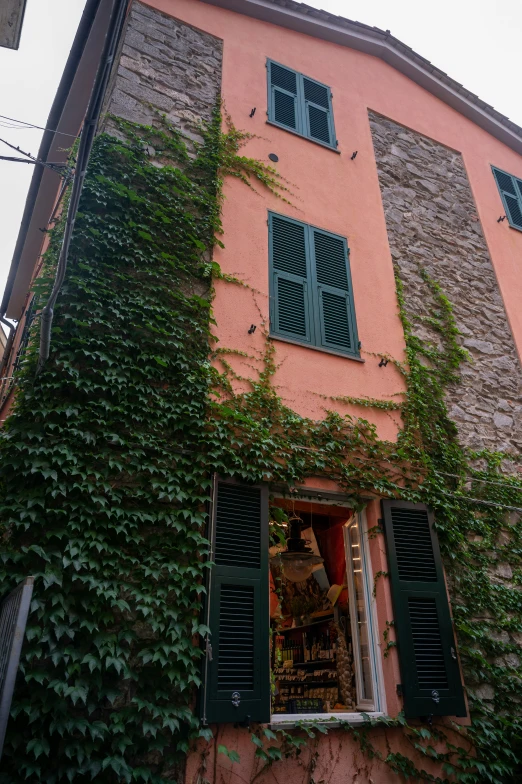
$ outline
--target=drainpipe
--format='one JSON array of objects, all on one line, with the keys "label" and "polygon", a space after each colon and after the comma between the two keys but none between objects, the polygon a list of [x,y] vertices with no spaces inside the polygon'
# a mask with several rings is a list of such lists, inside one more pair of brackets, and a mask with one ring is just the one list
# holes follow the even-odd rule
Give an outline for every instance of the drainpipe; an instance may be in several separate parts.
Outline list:
[{"label": "drainpipe", "polygon": [[54,307],[66,274],[69,249],[91,149],[93,144],[109,78],[123,30],[129,0],[114,0],[105,43],[83,126],[79,146],[77,160],[68,209],[64,233],[53,290],[40,315],[40,343],[39,356],[36,373],[39,374],[49,356]]},{"label": "drainpipe", "polygon": [[0,318],[1,323],[8,327],[9,331],[8,337],[0,365],[0,381],[8,362],[11,353],[12,347],[14,340],[15,331],[15,327],[2,315]]}]

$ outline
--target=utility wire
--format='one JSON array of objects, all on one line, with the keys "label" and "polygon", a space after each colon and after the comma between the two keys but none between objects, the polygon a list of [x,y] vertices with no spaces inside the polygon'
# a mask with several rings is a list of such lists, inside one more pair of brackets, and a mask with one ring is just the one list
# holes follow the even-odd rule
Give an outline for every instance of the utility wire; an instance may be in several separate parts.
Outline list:
[{"label": "utility wire", "polygon": [[[45,161],[40,160],[29,153],[24,151],[20,149],[20,147],[14,145],[1,138],[0,137],[0,142],[6,144],[7,146],[30,159],[27,163],[30,163],[42,165],[60,174],[62,173],[63,168],[67,168],[66,165],[49,163]],[[9,158],[9,160],[20,160],[22,159]]]},{"label": "utility wire", "polygon": [[7,127],[23,129],[37,129],[45,131],[50,131],[61,135],[68,136],[73,138],[77,138],[77,134],[71,134],[52,129],[47,128],[11,118],[6,116],[0,115],[0,119],[7,120],[11,122],[17,123],[20,125],[14,125],[8,126],[0,123],[3,127]]},{"label": "utility wire", "polygon": [[480,482],[497,486],[508,488],[522,492],[522,486],[513,484],[511,482],[505,483],[488,480],[478,477],[474,477],[466,475],[465,477],[458,475],[446,472],[436,471],[436,473],[442,476],[446,476],[455,478],[460,479],[464,481],[471,481]]},{"label": "utility wire", "polygon": [[505,509],[522,513],[522,508],[512,506],[500,503],[488,501],[480,499],[472,498],[467,496],[463,496],[450,493],[442,492],[442,494],[448,497],[477,504]]}]

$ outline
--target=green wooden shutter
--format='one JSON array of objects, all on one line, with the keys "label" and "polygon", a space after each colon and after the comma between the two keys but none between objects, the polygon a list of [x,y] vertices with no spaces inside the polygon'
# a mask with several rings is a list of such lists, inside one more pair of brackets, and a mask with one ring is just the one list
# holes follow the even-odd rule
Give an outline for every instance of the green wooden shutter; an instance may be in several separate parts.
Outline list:
[{"label": "green wooden shutter", "polygon": [[387,547],[388,567],[391,583],[397,644],[400,662],[405,715],[411,717],[432,715],[465,716],[466,712],[447,594],[437,536],[433,528],[433,515],[424,504],[382,500]]},{"label": "green wooden shutter", "polygon": [[313,343],[313,327],[309,265],[307,226],[297,221],[270,213],[269,218],[269,251],[271,290],[270,308],[271,314],[271,332],[306,343]]},{"label": "green wooden shutter", "polygon": [[335,146],[335,133],[333,123],[333,114],[331,104],[331,93],[330,88],[303,75],[302,79],[303,101],[305,115],[304,120],[305,133],[312,139],[331,146]]},{"label": "green wooden shutter", "polygon": [[205,666],[204,692],[202,717],[205,723],[238,722],[269,722],[270,716],[269,607],[268,524],[268,493],[266,487],[243,485],[225,481],[218,481],[215,488],[212,542],[213,565],[209,583],[208,610],[208,624],[211,631]]},{"label": "green wooden shutter", "polygon": [[310,226],[315,295],[315,307],[319,326],[318,345],[355,355],[359,354],[357,333],[348,257],[348,247],[345,239]]},{"label": "green wooden shutter", "polygon": [[269,120],[290,129],[302,132],[300,110],[298,96],[299,75],[291,69],[282,66],[272,61],[267,61],[269,94]]},{"label": "green wooden shutter", "polygon": [[522,180],[515,177],[492,166],[499,191],[511,226],[522,230]]}]

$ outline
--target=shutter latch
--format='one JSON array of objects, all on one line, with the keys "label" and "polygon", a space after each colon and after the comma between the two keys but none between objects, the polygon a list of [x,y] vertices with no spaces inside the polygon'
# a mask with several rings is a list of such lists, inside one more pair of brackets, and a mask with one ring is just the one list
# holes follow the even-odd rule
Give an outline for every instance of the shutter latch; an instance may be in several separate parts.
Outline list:
[{"label": "shutter latch", "polygon": [[437,690],[433,690],[431,694],[432,699],[437,705],[440,701],[440,696],[438,691]]},{"label": "shutter latch", "polygon": [[208,661],[212,661],[213,660],[212,651],[212,646],[208,638],[207,637],[206,644],[206,653]]},{"label": "shutter latch", "polygon": [[452,658],[455,660],[457,660],[457,656],[454,648],[453,645],[450,649]]},{"label": "shutter latch", "polygon": [[238,691],[234,691],[231,696],[232,696],[231,701],[233,706],[237,708],[240,704],[241,695]]}]

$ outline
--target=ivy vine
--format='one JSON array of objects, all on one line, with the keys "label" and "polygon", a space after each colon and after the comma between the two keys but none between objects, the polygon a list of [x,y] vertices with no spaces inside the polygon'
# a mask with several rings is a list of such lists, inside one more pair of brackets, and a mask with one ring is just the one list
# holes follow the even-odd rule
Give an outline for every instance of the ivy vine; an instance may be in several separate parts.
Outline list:
[{"label": "ivy vine", "polygon": [[[350,398],[352,404],[399,411],[404,423],[397,442],[382,441],[369,421],[330,411],[321,422],[304,418],[283,404],[272,381],[276,368],[275,349],[268,336],[246,393],[236,391],[235,377],[225,349],[217,349],[212,336],[211,279],[223,276],[212,258],[212,247],[219,241],[223,178],[231,175],[287,199],[289,187],[272,168],[239,153],[249,136],[229,123],[222,131],[219,106],[196,149],[164,120],[149,128],[113,119],[120,133],[99,135],[94,146],[71,248],[71,265],[56,309],[51,356],[42,373],[35,379],[35,341],[31,342],[12,412],[0,434],[0,513],[3,550],[0,571],[1,588],[7,591],[31,573],[36,582],[0,779],[7,784],[29,780],[50,784],[65,781],[156,782],[180,779],[185,755],[198,735],[212,743],[212,731],[198,727],[193,697],[199,684],[200,636],[207,631],[199,622],[209,552],[203,529],[213,471],[247,480],[298,484],[311,475],[323,475],[362,497],[367,490],[433,505],[451,593],[458,642],[473,722],[470,727],[408,725],[402,716],[344,726],[368,756],[413,781],[509,784],[522,774],[522,721],[518,716],[521,701],[522,579],[522,488],[515,459],[491,452],[469,453],[459,445],[457,428],[446,413],[445,390],[459,381],[459,366],[469,359],[461,346],[451,307],[439,284],[424,274],[425,289],[434,303],[430,323],[440,338],[436,346],[420,340],[408,315],[399,277],[396,289],[406,342],[406,363],[394,363],[407,385],[403,402]],[[311,737],[329,730],[304,723],[292,731],[258,728],[251,737],[264,766],[301,753]],[[411,741],[412,757],[390,750],[384,756],[371,742],[382,729],[402,733]],[[60,225],[54,231],[36,291],[44,297],[50,285],[60,243]],[[423,769],[423,759],[439,762],[444,776],[434,777]],[[221,744],[216,750],[237,765],[236,755]],[[310,748],[311,776],[317,751]]]}]

